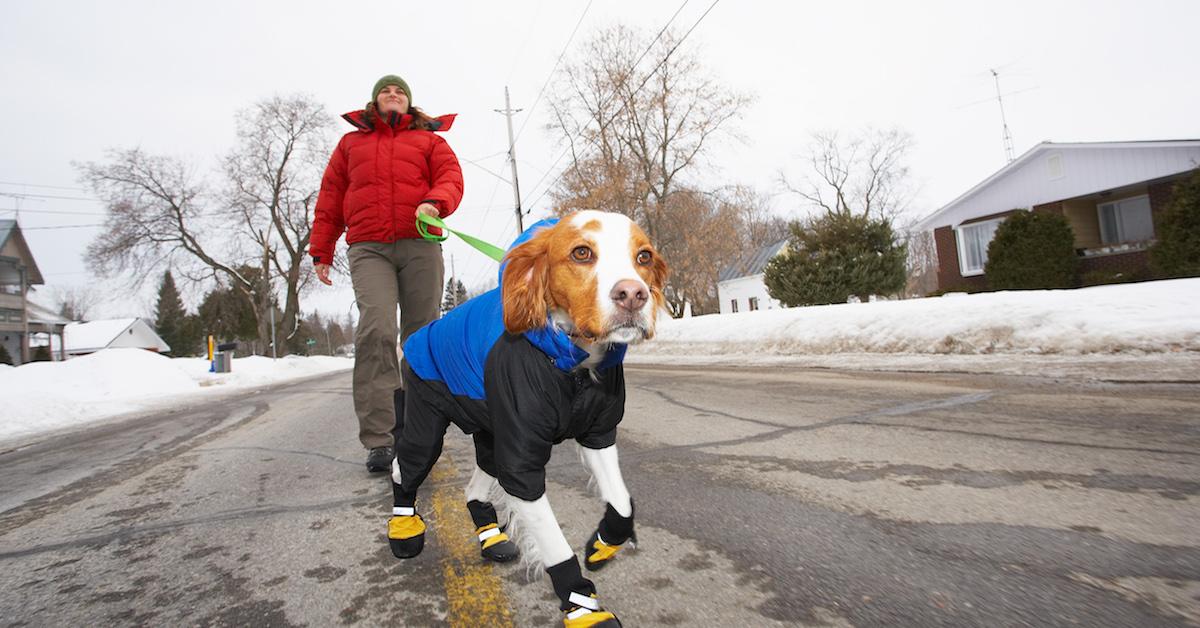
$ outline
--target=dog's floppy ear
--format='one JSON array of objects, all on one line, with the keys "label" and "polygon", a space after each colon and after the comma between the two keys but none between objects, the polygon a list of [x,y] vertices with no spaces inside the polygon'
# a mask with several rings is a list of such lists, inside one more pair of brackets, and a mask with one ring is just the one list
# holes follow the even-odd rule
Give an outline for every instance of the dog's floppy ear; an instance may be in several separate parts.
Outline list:
[{"label": "dog's floppy ear", "polygon": [[506,254],[506,263],[502,280],[503,314],[505,329],[510,333],[516,334],[546,326],[548,311],[548,297],[546,292],[549,280],[548,240],[544,231]]},{"label": "dog's floppy ear", "polygon": [[665,297],[663,291],[665,287],[669,273],[669,268],[663,257],[655,250],[650,268],[651,281],[650,282],[651,293],[656,301],[657,307],[662,308],[666,306]]}]

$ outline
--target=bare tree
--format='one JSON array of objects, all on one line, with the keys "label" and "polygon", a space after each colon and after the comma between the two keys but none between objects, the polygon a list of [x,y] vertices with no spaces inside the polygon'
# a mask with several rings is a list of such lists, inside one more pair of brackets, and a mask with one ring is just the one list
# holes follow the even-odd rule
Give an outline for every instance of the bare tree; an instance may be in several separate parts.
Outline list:
[{"label": "bare tree", "polygon": [[73,321],[83,321],[87,320],[89,313],[101,300],[100,294],[93,288],[86,286],[72,286],[68,287],[56,287],[53,292],[59,315]]},{"label": "bare tree", "polygon": [[[288,97],[276,96],[258,103],[238,116],[238,144],[226,157],[223,163],[227,184],[224,200],[239,216],[246,239],[259,254],[265,277],[272,283],[259,292],[255,310],[275,312],[267,303],[275,280],[279,280],[285,294],[280,338],[291,338],[299,327],[300,295],[311,279],[307,252],[312,222],[312,214],[323,170],[331,149],[329,138],[331,122],[323,107],[307,96],[293,95]],[[270,320],[259,318],[260,338],[269,333]]]},{"label": "bare tree", "polygon": [[833,131],[813,133],[806,160],[809,168],[796,185],[782,172],[779,177],[784,187],[828,214],[860,215],[893,220],[906,209],[913,195],[909,173],[905,160],[914,142],[909,134],[898,129],[881,130],[869,128],[849,136]]},{"label": "bare tree", "polygon": [[[551,97],[552,121],[547,127],[565,143],[572,161],[551,192],[558,214],[585,207],[623,213],[637,221],[668,260],[694,259],[686,247],[695,246],[701,235],[720,230],[704,221],[720,217],[709,202],[697,202],[694,197],[675,199],[678,194],[694,194],[701,188],[687,179],[696,180],[716,136],[733,133],[730,128],[750,99],[708,74],[694,51],[679,47],[680,39],[668,34],[655,43],[640,64],[634,64],[649,42],[647,35],[624,26],[614,26],[595,35],[563,70],[558,90]],[[675,269],[666,292],[672,313],[679,316],[694,287],[685,290],[678,262],[672,262]]]},{"label": "bare tree", "polygon": [[906,297],[923,296],[937,289],[938,284],[937,280],[938,260],[936,245],[932,231],[916,232],[909,230],[907,241],[907,254],[906,265],[907,281],[904,292]]},{"label": "bare tree", "polygon": [[[274,98],[263,101],[239,116],[239,144],[222,163],[227,182],[221,195],[209,194],[207,184],[197,178],[191,166],[178,158],[148,155],[139,149],[109,151],[105,162],[78,164],[83,179],[109,208],[104,230],[87,249],[101,275],[128,273],[136,284],[170,264],[185,282],[210,284],[222,278],[253,306],[258,328],[258,350],[265,351],[270,343],[270,317],[275,315],[275,283],[278,279],[286,292],[283,338],[296,331],[299,295],[309,274],[303,271],[313,204],[321,173],[318,159],[328,158],[327,118],[318,105],[305,97]],[[254,273],[242,272],[247,267],[259,269]]]}]

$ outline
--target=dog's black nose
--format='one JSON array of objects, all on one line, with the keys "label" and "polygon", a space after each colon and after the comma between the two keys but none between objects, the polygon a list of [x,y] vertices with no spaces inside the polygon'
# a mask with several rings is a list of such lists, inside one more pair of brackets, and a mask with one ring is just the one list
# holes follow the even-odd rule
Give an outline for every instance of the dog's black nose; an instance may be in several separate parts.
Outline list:
[{"label": "dog's black nose", "polygon": [[644,306],[649,297],[648,291],[643,284],[637,281],[626,279],[617,282],[610,293],[610,297],[615,304],[619,307],[631,311],[635,311]]}]

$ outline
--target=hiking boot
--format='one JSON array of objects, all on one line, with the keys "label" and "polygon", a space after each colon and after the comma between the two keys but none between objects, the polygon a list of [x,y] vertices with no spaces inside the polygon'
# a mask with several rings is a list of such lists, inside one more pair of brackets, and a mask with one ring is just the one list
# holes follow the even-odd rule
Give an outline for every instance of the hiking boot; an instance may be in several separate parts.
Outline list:
[{"label": "hiking boot", "polygon": [[393,448],[388,446],[371,448],[366,463],[367,470],[372,473],[376,473],[389,472],[395,455]]}]

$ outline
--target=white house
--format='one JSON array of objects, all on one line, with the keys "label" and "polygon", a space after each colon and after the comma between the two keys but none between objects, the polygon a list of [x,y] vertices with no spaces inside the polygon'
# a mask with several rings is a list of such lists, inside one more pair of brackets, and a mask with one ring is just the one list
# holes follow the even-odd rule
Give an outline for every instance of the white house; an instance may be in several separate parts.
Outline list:
[{"label": "white house", "polygon": [[1155,240],[1154,218],[1171,199],[1173,186],[1200,166],[1200,140],[1171,140],[1085,143],[1041,143],[915,225],[913,233],[932,233],[937,253],[937,277],[939,290],[966,290],[987,288],[984,272],[987,250],[998,225],[1011,213],[1023,210],[1059,214],[1066,218],[1075,235],[1075,247],[1081,257],[1080,274],[1097,273],[1125,274],[1136,277],[1148,269],[1147,249]]},{"label": "white house", "polygon": [[768,262],[786,247],[786,240],[782,240],[750,252],[732,265],[720,270],[717,287],[720,313],[723,314],[764,309],[779,309],[783,307],[780,302],[770,297],[764,282],[764,269]]},{"label": "white house", "polygon": [[150,325],[140,318],[124,318],[67,324],[64,333],[65,354],[68,358],[89,354],[107,348],[139,348],[157,352],[170,352],[170,347],[155,331]]}]

